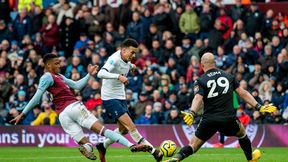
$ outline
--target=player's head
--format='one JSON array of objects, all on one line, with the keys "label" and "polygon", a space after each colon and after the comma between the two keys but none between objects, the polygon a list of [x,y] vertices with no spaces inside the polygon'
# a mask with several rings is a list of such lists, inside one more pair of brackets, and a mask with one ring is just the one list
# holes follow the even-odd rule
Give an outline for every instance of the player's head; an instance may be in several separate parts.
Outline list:
[{"label": "player's head", "polygon": [[60,61],[57,55],[49,53],[50,54],[46,54],[43,58],[43,62],[45,66],[45,67],[48,71],[53,73],[58,74],[60,70]]},{"label": "player's head", "polygon": [[138,49],[139,44],[138,43],[136,40],[129,38],[128,38],[124,40],[121,45],[121,55],[123,60],[127,62],[127,61],[131,61],[135,56]]},{"label": "player's head", "polygon": [[201,58],[201,65],[204,71],[204,72],[208,71],[208,70],[216,67],[215,62],[214,56],[213,53],[209,52],[206,52]]}]

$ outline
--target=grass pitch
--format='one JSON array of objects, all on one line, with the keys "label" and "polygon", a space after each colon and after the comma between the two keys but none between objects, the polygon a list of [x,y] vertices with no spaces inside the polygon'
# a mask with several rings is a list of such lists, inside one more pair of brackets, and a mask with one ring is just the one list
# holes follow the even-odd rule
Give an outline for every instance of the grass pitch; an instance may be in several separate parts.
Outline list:
[{"label": "grass pitch", "polygon": [[[87,162],[92,161],[87,159],[79,152],[77,148],[55,147],[46,147],[42,148],[30,147],[0,147],[0,162]],[[246,160],[244,155],[241,149],[216,148],[212,149],[204,148],[205,149],[200,149],[197,153],[184,160],[184,162],[189,162],[187,161],[196,162],[245,162]],[[128,149],[124,148],[109,148],[107,152],[107,162],[154,162],[153,157],[147,153],[131,153]],[[262,156],[259,162],[288,162],[288,148],[259,148],[262,152]],[[98,157],[98,152],[96,151]],[[98,159],[95,161],[99,161]]]}]

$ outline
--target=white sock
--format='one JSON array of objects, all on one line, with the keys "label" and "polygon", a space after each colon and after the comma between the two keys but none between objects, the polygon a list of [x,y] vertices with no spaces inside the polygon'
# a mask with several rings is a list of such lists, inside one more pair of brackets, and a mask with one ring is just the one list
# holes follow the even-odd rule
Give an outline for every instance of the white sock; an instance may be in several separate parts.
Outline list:
[{"label": "white sock", "polygon": [[[114,143],[115,142],[110,139],[111,138],[106,138],[103,143],[104,147],[104,148],[108,148],[110,145]],[[121,134],[119,131],[119,128],[117,128],[113,131],[116,133]]]},{"label": "white sock", "polygon": [[144,138],[142,136],[138,131],[139,130],[135,129],[129,132],[129,133],[133,140],[137,143],[139,143],[140,140],[142,140],[141,143],[147,145],[151,146],[153,148],[151,152],[152,155],[155,151],[155,149],[151,143],[149,142]]}]

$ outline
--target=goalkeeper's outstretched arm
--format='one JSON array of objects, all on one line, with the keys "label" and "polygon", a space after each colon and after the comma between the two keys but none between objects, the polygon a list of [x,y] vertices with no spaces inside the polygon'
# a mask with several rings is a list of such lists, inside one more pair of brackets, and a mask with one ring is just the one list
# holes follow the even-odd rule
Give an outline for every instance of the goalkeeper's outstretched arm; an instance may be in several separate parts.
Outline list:
[{"label": "goalkeeper's outstretched arm", "polygon": [[235,90],[236,92],[245,102],[249,104],[254,108],[255,108],[258,103],[255,99],[249,92],[244,89],[240,87],[239,87]]}]

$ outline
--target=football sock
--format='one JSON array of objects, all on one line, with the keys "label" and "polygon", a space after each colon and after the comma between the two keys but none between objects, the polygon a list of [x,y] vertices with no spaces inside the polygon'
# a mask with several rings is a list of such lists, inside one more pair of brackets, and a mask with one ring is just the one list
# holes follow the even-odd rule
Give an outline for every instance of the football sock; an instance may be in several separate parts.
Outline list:
[{"label": "football sock", "polygon": [[135,129],[129,132],[129,133],[131,137],[136,143],[140,144],[140,143],[151,146],[152,147],[152,151],[149,153],[153,154],[155,151],[155,149],[151,143],[150,143],[143,137],[142,136],[138,131],[139,130]]},{"label": "football sock", "polygon": [[246,135],[243,137],[238,139],[239,141],[239,143],[242,149],[243,150],[247,160],[252,160],[252,151],[251,142],[247,135]]},{"label": "football sock", "polygon": [[104,136],[108,138],[109,138],[113,141],[121,144],[122,145],[126,146],[130,148],[133,144],[130,142],[124,137],[122,135],[115,132],[111,130],[107,129],[106,131],[105,129]]},{"label": "football sock", "polygon": [[182,148],[181,149],[175,156],[175,158],[179,158],[177,159],[182,160],[193,154],[193,152],[194,152],[192,147],[189,145],[187,145]]},{"label": "football sock", "polygon": [[223,144],[224,144],[225,138],[225,136],[224,135],[220,133],[220,143]]},{"label": "football sock", "polygon": [[[106,148],[110,146],[110,145],[114,143],[115,142],[110,139],[111,138],[106,138],[103,143],[104,148]],[[116,133],[121,134],[118,128],[117,128],[113,131]]]},{"label": "football sock", "polygon": [[84,148],[90,152],[93,152],[93,144],[89,143],[86,143],[82,145]]}]

